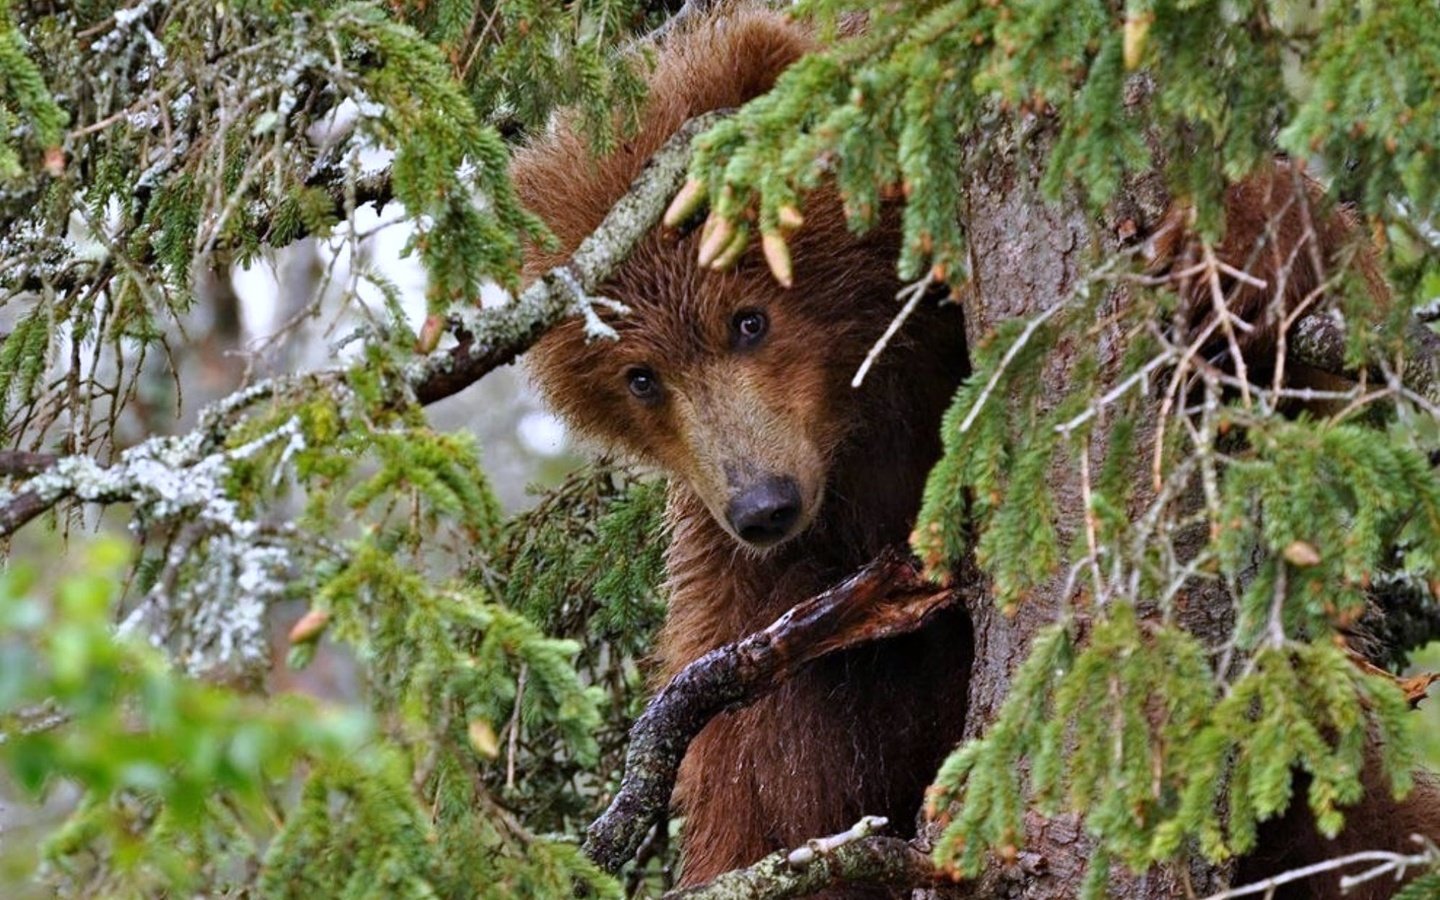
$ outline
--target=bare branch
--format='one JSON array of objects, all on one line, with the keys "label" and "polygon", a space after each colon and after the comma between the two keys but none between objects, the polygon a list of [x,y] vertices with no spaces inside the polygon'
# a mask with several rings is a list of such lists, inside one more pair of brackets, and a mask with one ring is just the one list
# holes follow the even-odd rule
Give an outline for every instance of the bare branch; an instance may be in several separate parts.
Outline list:
[{"label": "bare branch", "polygon": [[860,388],[867,373],[895,335],[918,306],[935,280],[933,268],[921,279],[901,289],[897,294],[897,298],[905,301],[900,311],[892,320],[882,335],[867,354],[851,381],[851,388]]},{"label": "bare branch", "polygon": [[1301,868],[1291,870],[1261,881],[1225,890],[1208,896],[1204,900],[1225,900],[1259,894],[1269,897],[1281,886],[1364,862],[1373,862],[1379,864],[1356,876],[1344,876],[1341,880],[1342,891],[1382,875],[1392,875],[1397,881],[1404,878],[1409,869],[1435,866],[1439,863],[1434,846],[1418,835],[1412,837],[1425,848],[1420,852],[1410,855],[1387,851],[1363,851],[1335,858]]},{"label": "bare branch", "polygon": [[772,900],[809,895],[835,884],[857,885],[864,884],[897,887],[920,887],[932,884],[937,880],[937,873],[928,856],[899,838],[872,836],[872,832],[887,823],[883,818],[867,817],[849,830],[833,836],[812,840],[804,847],[791,851],[779,851],[746,868],[726,873],[705,884],[666,893],[665,900]]},{"label": "bare branch", "polygon": [[748,704],[774,690],[812,661],[835,651],[917,630],[952,601],[953,594],[923,579],[912,562],[892,550],[883,554],[840,585],[794,607],[762,631],[716,649],[685,667],[651,702],[632,728],[622,786],[607,810],[588,828],[585,853],[600,866],[613,873],[631,858],[647,832],[668,807],[678,769],[689,743],[717,713]]},{"label": "bare branch", "polygon": [[[1287,336],[1291,359],[1331,374],[1344,375],[1351,371],[1345,360],[1346,337],[1344,325],[1331,314],[1318,313],[1301,318]],[[1406,324],[1404,369],[1400,373],[1400,384],[1432,405],[1440,405],[1440,337],[1420,320],[1416,319]]]}]

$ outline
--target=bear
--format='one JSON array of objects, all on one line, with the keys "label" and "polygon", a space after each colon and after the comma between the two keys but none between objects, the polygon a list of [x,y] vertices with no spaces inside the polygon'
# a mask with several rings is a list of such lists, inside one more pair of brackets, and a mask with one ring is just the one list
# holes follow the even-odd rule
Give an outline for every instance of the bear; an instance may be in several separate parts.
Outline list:
[{"label": "bear", "polygon": [[[939,422],[969,367],[961,305],[923,302],[856,390],[849,383],[867,351],[897,313],[899,220],[891,209],[865,234],[852,233],[834,190],[820,188],[803,203],[804,226],[790,238],[795,282],[787,289],[776,283],[753,248],[725,272],[698,265],[699,234],[653,230],[597,293],[625,304],[627,315],[600,312],[620,340],[592,340],[574,318],[545,333],[527,355],[530,371],[550,406],[578,433],[612,452],[657,468],[668,476],[668,615],[655,649],[661,684],[704,653],[761,629],[791,607],[840,581],[884,550],[907,542],[928,472],[940,455]],[[973,638],[969,618],[958,604],[933,619],[923,631],[825,657],[752,706],[717,716],[690,746],[680,772],[674,802],[683,816],[681,885],[698,885],[774,851],[845,829],[863,815],[884,815],[901,835],[912,834],[926,786],[963,734]],[[526,274],[532,278],[563,262],[600,223],[656,150],[688,119],[708,111],[737,107],[769,89],[783,70],[817,45],[807,26],[758,4],[739,3],[668,33],[657,54],[640,128],[609,155],[596,160],[578,127],[566,120],[517,150],[512,173],[520,199],[550,227],[556,245],[530,248]],[[1321,859],[1328,845],[1318,841],[1264,858],[1243,873],[1257,875]],[[1185,258],[1186,237],[1178,210],[1156,244],[1157,266]],[[1375,809],[1391,823],[1409,822],[1385,796]],[[1365,845],[1365,828],[1351,828],[1343,839]],[[1231,202],[1254,202],[1251,190],[1230,193]],[[1365,824],[1373,813],[1357,811],[1351,821]]]},{"label": "bear", "polygon": [[[898,218],[891,217],[861,237],[850,233],[836,195],[821,191],[804,204],[805,227],[793,234],[794,282],[788,290],[776,284],[755,252],[727,272],[712,272],[695,264],[699,236],[650,235],[599,293],[628,305],[629,315],[607,317],[620,340],[589,342],[577,321],[554,328],[528,353],[531,371],[551,406],[578,432],[670,474],[669,614],[655,651],[663,680],[706,652],[766,625],[797,603],[831,586],[909,535],[927,473],[940,454],[939,418],[968,371],[963,319],[957,306],[924,303],[855,390],[849,380],[896,312]],[[821,659],[761,702],[713,720],[692,745],[679,774],[676,801],[684,816],[682,883],[697,884],[778,849],[847,828],[864,815],[884,815],[902,831],[913,826],[925,787],[962,732],[971,639],[965,613],[951,608],[917,634]],[[596,162],[581,135],[564,127],[519,153],[513,170],[518,193],[558,237],[558,250],[532,254],[535,275],[561,262],[602,219],[656,149],[687,119],[710,110],[737,106],[768,89],[783,69],[813,47],[812,37],[779,13],[751,8],[668,35],[655,65],[642,128],[611,156]]]}]

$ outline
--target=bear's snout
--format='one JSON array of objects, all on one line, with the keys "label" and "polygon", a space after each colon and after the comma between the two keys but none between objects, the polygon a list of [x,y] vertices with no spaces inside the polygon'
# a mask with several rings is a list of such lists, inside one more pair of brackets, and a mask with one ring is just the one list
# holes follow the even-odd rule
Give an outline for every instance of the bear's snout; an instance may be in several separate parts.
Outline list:
[{"label": "bear's snout", "polygon": [[772,476],[753,484],[732,497],[726,509],[726,514],[734,533],[747,543],[759,547],[767,547],[777,544],[791,536],[795,526],[801,519],[802,500],[799,487],[795,479],[787,476]]}]

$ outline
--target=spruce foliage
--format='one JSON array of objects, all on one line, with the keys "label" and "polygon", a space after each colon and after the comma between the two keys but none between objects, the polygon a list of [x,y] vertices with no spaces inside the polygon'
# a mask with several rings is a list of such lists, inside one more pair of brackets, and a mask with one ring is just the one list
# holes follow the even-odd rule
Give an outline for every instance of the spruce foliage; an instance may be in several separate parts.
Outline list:
[{"label": "spruce foliage", "polygon": [[[1062,619],[1035,641],[992,728],[949,758],[938,777],[930,813],[950,819],[934,854],[940,866],[975,875],[992,852],[1009,859],[1024,844],[1024,812],[1078,813],[1097,846],[1084,893],[1101,897],[1117,864],[1136,872],[1195,854],[1216,861],[1253,848],[1256,823],[1284,811],[1294,770],[1311,775],[1307,801],[1327,835],[1343,827],[1342,806],[1358,798],[1366,734],[1375,736],[1397,796],[1408,788],[1412,746],[1400,692],[1384,678],[1360,671],[1334,644],[1363,614],[1372,580],[1399,572],[1434,577],[1436,482],[1425,440],[1434,405],[1401,389],[1342,397],[1334,416],[1296,416],[1282,389],[1243,368],[1225,351],[1199,364],[1177,324],[1173,288],[1148,284],[1131,258],[1093,254],[1074,294],[1044,303],[1041,315],[1001,322],[972,349],[973,372],[942,423],[946,454],[931,474],[913,545],[936,577],[948,577],[972,548],[1003,610],[1014,612],[1040,589],[1065,597]],[[1353,200],[1377,235],[1395,296],[1378,304],[1358,272],[1339,266],[1315,302],[1343,312],[1353,361],[1396,353],[1409,311],[1433,298],[1440,262],[1433,237],[1436,97],[1440,16],[1432,3],[941,2],[873,5],[865,29],[792,67],[774,88],[706,136],[691,168],[718,218],[757,220],[762,231],[779,233],[780,212],[822,182],[834,180],[853,228],[866,229],[888,199],[903,204],[902,277],[965,281],[966,237],[959,228],[967,178],[1018,141],[1051,199],[1077,198],[1098,215],[1137,177],[1158,170],[1171,194],[1190,203],[1202,241],[1221,234],[1221,190],[1285,151],[1331,177],[1331,190]],[[1179,625],[1186,594],[1219,583],[1234,599],[1235,632],[1223,646],[1202,645]],[[1083,493],[1084,527],[1061,527],[1056,487]],[[861,4],[815,0],[800,6],[836,27]],[[1102,328],[1127,337],[1101,357]],[[1067,381],[1058,391],[1048,375],[1061,357]],[[1200,548],[1181,553],[1178,543],[1198,533]],[[1210,322],[1215,345],[1232,325]]]},{"label": "spruce foliage", "polygon": [[[509,147],[567,107],[600,151],[617,145],[640,108],[648,52],[631,40],[668,8],[632,0],[154,2],[0,3],[0,425],[8,447],[79,454],[15,489],[129,506],[135,546],[99,542],[85,573],[56,581],[15,566],[0,577],[0,762],[32,798],[75,784],[84,799],[46,843],[41,878],[66,895],[497,896],[621,895],[620,885],[585,859],[574,839],[618,782],[627,727],[644,702],[649,638],[662,615],[663,484],[607,465],[577,473],[517,519],[504,518],[471,440],[431,428],[406,381],[418,345],[395,286],[363,261],[356,209],[400,203],[428,278],[428,312],[467,325],[483,284],[517,285],[523,242],[547,238],[506,181]],[[1306,802],[1327,834],[1340,830],[1373,737],[1391,787],[1404,792],[1416,746],[1401,691],[1341,650],[1382,579],[1436,584],[1440,547],[1434,403],[1405,388],[1404,326],[1440,293],[1435,197],[1440,186],[1440,13],[1433,1],[1300,4],[1281,0],[922,0],[904,3],[804,0],[795,9],[820,21],[827,45],[702,139],[690,171],[718,215],[782,244],[807,191],[833,183],[856,230],[898,206],[904,229],[898,271],[962,286],[967,274],[966,193],[995,157],[1014,151],[1041,172],[1047,198],[1103,217],[1149,173],[1192,209],[1203,241],[1221,234],[1221,191],[1281,152],[1307,164],[1374,234],[1394,296],[1378,303],[1359,271],[1334,271],[1315,307],[1340,316],[1365,383],[1329,408],[1297,411],[1269,364],[1247,373],[1226,347],[1200,358],[1177,331],[1178,298],[1131,255],[1080,251],[1088,273],[1037,317],[1000,322],[971,348],[972,373],[943,420],[944,454],[929,479],[913,546],[935,578],[954,577],[973,553],[1003,611],[1017,612],[1041,590],[1064,597],[1055,621],[1034,641],[993,724],[944,762],[928,806],[943,825],[934,860],[962,875],[1024,847],[1026,812],[1078,814],[1096,847],[1084,893],[1103,896],[1110,873],[1247,853],[1260,823],[1288,806],[1297,770],[1310,776]],[[353,273],[335,288],[353,306],[366,285],[385,301],[362,315],[352,362],[302,379],[259,382],[206,410],[190,435],[121,440],[120,424],[198,300],[194,280],[313,236],[349,243]],[[363,701],[351,710],[266,692],[268,608],[287,600],[308,608],[290,633],[289,666],[304,669],[322,641],[345,646],[363,674]],[[1210,645],[1183,627],[1190,596],[1208,591],[1228,597],[1231,634]],[[1084,523],[1062,522],[1060,486],[1083,499]],[[663,859],[631,886],[663,885]],[[1438,889],[1432,872],[1406,889],[1410,898]],[[1047,378],[1068,353],[1066,384]]]},{"label": "spruce foliage", "polygon": [[[470,438],[432,430],[406,382],[416,347],[397,289],[359,253],[358,207],[399,203],[428,279],[431,314],[466,314],[486,282],[516,287],[523,241],[547,239],[508,185],[508,139],[542,127],[558,105],[574,106],[599,147],[609,145],[635,120],[647,58],[630,43],[661,7],[623,1],[394,4],[302,1],[221,5],[81,3],[53,13],[25,4],[0,5],[0,300],[12,325],[0,346],[0,426],[9,445],[89,455],[70,458],[31,485],[43,494],[132,503],[137,548],[102,544],[88,574],[59,582],[10,571],[4,585],[3,762],[20,786],[39,799],[70,783],[84,794],[78,807],[47,841],[41,879],[70,896],[173,895],[492,897],[619,894],[617,884],[584,858],[574,837],[617,775],[626,727],[642,696],[641,658],[659,611],[659,486],[608,471],[576,478],[595,487],[591,503],[571,504],[573,484],[518,522],[506,523]],[[193,306],[197,274],[242,264],[310,236],[348,244],[351,276],[321,285],[360,310],[359,352],[348,366],[298,378],[261,381],[203,411],[194,433],[121,447],[116,432]],[[289,667],[305,669],[325,641],[348,648],[363,678],[363,704],[352,709],[268,693],[270,605],[300,600],[308,610],[290,632]],[[596,599],[610,624],[598,632],[554,606],[557,589]],[[367,284],[383,299],[374,310],[357,307]]]}]

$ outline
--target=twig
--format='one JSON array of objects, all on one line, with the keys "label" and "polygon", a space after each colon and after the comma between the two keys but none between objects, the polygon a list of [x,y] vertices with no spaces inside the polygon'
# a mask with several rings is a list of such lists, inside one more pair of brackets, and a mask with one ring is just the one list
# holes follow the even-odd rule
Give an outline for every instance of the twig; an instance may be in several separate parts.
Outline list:
[{"label": "twig", "polygon": [[903,307],[891,321],[882,335],[872,347],[859,367],[851,382],[851,388],[860,388],[867,373],[895,335],[918,306],[934,280],[933,269],[921,279],[903,288],[897,293],[896,298],[905,300]]},{"label": "twig", "polygon": [[1079,414],[1070,420],[1055,427],[1056,432],[1067,436],[1078,427],[1096,416],[1106,407],[1113,403],[1134,387],[1141,386],[1142,393],[1148,390],[1149,378],[1158,369],[1172,362],[1173,356],[1169,351],[1159,354],[1138,371],[1122,381]]},{"label": "twig", "polygon": [[679,765],[690,742],[717,713],[747,704],[776,689],[813,660],[853,646],[914,631],[952,600],[952,593],[922,579],[915,564],[889,550],[840,585],[794,607],[764,630],[716,649],[685,667],[650,703],[631,731],[622,786],[606,811],[588,828],[585,853],[600,866],[613,873],[631,858],[647,832],[668,807]]},{"label": "twig", "polygon": [[528,673],[528,665],[522,664],[517,677],[516,694],[509,726],[507,761],[506,768],[506,790],[513,790],[515,786],[516,761],[518,754],[518,743],[521,724],[521,714]]},{"label": "twig", "polygon": [[995,390],[1008,367],[1041,326],[1068,304],[1068,296],[1056,302],[1041,313],[1030,320],[1016,340],[1010,346],[992,373],[990,378],[958,429],[961,434],[967,433],[990,396]]},{"label": "twig", "polygon": [[1219,275],[1219,263],[1209,242],[1202,242],[1204,258],[1208,270],[1207,277],[1214,314],[1218,317],[1232,357],[1241,386],[1242,403],[1247,409],[1251,404],[1249,378],[1243,354],[1239,346],[1234,326],[1239,320],[1230,310],[1220,284]]},{"label": "twig", "polygon": [[[1280,886],[1362,862],[1381,863],[1358,876],[1344,877],[1341,881],[1341,891],[1364,881],[1393,872],[1400,879],[1409,867],[1435,866],[1439,860],[1431,847],[1422,852],[1410,855],[1386,851],[1362,851],[1285,872],[1264,880],[1222,891],[1208,896],[1203,900],[1224,900],[1257,894],[1271,895]],[[1424,839],[1417,835],[1412,838],[1422,843]]]},{"label": "twig", "polygon": [[812,839],[803,847],[795,849],[788,854],[787,861],[791,866],[797,868],[807,866],[819,856],[831,854],[838,848],[870,836],[890,824],[887,818],[878,816],[865,816],[847,831],[826,837]]}]

